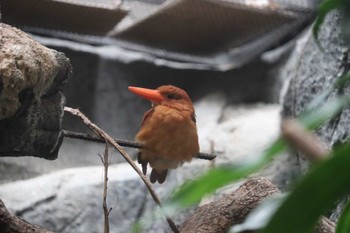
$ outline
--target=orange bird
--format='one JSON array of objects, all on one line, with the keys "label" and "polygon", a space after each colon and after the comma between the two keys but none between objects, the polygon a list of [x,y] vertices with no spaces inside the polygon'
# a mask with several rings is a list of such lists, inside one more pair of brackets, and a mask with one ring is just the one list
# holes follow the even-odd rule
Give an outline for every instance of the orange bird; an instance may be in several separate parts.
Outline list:
[{"label": "orange bird", "polygon": [[156,90],[129,86],[130,91],[152,102],[152,107],[144,114],[140,129],[135,138],[138,141],[144,144],[143,148],[139,150],[138,157],[138,161],[142,166],[143,173],[146,175],[148,162],[152,168],[150,179],[152,183],[158,182],[160,184],[164,182],[169,169],[174,169],[181,165],[186,161],[189,161],[199,153],[199,145],[196,124],[195,111],[191,100],[185,91],[175,86],[168,85],[160,86]]}]

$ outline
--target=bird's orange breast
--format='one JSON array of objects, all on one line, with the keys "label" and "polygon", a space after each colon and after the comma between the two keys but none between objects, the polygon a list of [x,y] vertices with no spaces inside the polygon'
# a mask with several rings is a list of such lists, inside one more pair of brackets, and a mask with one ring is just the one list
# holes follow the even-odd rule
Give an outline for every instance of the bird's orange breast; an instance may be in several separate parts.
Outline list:
[{"label": "bird's orange breast", "polygon": [[145,120],[140,130],[136,136],[136,140],[141,142],[146,146],[141,151],[142,159],[148,161],[153,168],[162,170],[177,167],[184,162],[190,160],[199,153],[199,148],[197,130],[195,122],[191,118],[191,112],[187,111],[181,111],[177,109],[170,108],[162,105],[157,105],[154,109],[150,116]]}]

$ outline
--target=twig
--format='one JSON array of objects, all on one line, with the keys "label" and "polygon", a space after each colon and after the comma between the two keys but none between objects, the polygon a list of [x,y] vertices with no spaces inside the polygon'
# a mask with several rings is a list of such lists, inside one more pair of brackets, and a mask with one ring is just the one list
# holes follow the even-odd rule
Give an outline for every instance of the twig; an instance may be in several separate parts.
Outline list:
[{"label": "twig", "polygon": [[[105,141],[99,137],[87,134],[76,132],[65,130],[62,131],[65,137],[71,138],[84,140],[97,142],[100,143],[104,143]],[[133,141],[124,140],[120,139],[112,139],[121,146],[123,146],[133,148],[142,148],[143,146],[143,144],[139,142]],[[200,152],[195,158],[207,160],[212,160],[216,158],[216,156],[215,154],[211,154],[205,153]]]},{"label": "twig", "polygon": [[[214,154],[215,148],[214,150],[215,146],[215,142],[212,140],[210,140],[210,150],[211,154]],[[211,168],[214,168],[215,166],[215,164],[216,160],[211,160],[210,165]]]},{"label": "twig", "polygon": [[312,162],[315,162],[323,160],[327,158],[328,152],[324,147],[317,139],[314,134],[306,130],[300,123],[293,119],[286,119],[282,121],[281,129],[283,138],[291,145],[298,150],[304,154],[304,156]]},{"label": "twig", "polygon": [[106,140],[105,147],[104,156],[99,155],[104,166],[104,181],[103,194],[102,205],[104,213],[104,233],[109,233],[109,216],[111,209],[112,208],[108,209],[107,204],[107,197],[108,179],[108,173],[109,161],[109,157],[108,144]]},{"label": "twig", "polygon": [[[64,111],[68,112],[82,119],[84,123],[85,124],[96,134],[102,138],[103,138],[114,147],[115,147],[124,158],[127,161],[140,177],[146,186],[149,192],[157,205],[162,209],[162,205],[158,196],[155,191],[154,191],[150,182],[147,178],[133,161],[131,158],[117,142],[111,137],[96,125],[89,120],[86,116],[77,109],[75,109],[68,107],[64,107]],[[173,221],[168,217],[166,215],[166,219],[170,227],[174,233],[179,233],[179,231],[177,227]]]}]

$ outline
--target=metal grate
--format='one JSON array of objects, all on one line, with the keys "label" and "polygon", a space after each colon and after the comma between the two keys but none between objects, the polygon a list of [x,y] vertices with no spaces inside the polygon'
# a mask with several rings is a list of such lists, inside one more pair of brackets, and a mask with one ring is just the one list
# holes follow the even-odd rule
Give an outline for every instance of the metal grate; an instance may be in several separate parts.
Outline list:
[{"label": "metal grate", "polygon": [[151,14],[126,28],[113,34],[113,37],[119,41],[121,45],[127,48],[141,51],[171,60],[183,61],[203,64],[220,69],[227,69],[238,67],[255,58],[262,52],[291,38],[307,24],[312,18],[316,4],[315,2],[301,0],[300,2],[283,0],[278,1],[230,0],[173,0],[165,3]]},{"label": "metal grate", "polygon": [[2,21],[11,25],[20,26],[34,27],[82,34],[105,35],[119,22],[120,22],[127,13],[126,11],[119,9],[119,6],[116,1],[106,0],[98,2],[91,0],[67,0],[63,1],[45,0],[1,0]]},{"label": "metal grate", "polygon": [[236,47],[248,42],[268,32],[281,25],[292,22],[298,16],[290,12],[263,9],[248,7],[244,5],[235,3],[229,4],[215,0],[178,0],[170,2],[158,10],[157,12],[115,35],[115,38],[159,49],[163,49],[177,52],[200,55],[211,55],[219,52],[223,52],[229,48]]},{"label": "metal grate", "polygon": [[255,58],[263,52],[291,39],[300,31],[313,20],[318,0],[166,0],[125,0],[121,3],[117,0],[1,0],[2,21],[7,23],[18,26],[31,32],[98,45],[117,45],[127,49],[142,52],[167,61],[190,64],[199,65],[203,68],[225,70],[241,66]]}]

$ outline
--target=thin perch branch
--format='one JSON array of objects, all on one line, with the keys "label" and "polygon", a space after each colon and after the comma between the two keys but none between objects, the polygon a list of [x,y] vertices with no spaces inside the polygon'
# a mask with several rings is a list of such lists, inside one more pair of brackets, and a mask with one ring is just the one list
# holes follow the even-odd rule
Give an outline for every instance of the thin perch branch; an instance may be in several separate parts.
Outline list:
[{"label": "thin perch branch", "polygon": [[[71,138],[84,140],[96,142],[100,143],[104,143],[105,141],[99,137],[87,134],[76,132],[66,130],[62,130],[63,133],[65,137]],[[135,141],[131,141],[119,139],[112,139],[121,146],[133,148],[142,148],[143,146],[143,144],[139,142]],[[215,154],[211,154],[205,153],[200,152],[195,158],[207,160],[212,160],[216,158],[216,156]]]},{"label": "thin perch branch", "polygon": [[104,233],[108,233],[110,232],[109,225],[109,214],[111,209],[109,210],[108,211],[107,202],[107,197],[108,179],[108,173],[109,161],[109,157],[108,144],[106,140],[105,145],[105,147],[104,156],[99,155],[104,166],[104,178],[103,193],[102,204],[104,215]]},{"label": "thin perch branch", "polygon": [[[71,131],[66,130],[62,130],[64,137],[83,140],[96,142],[101,143],[105,143],[104,139],[97,136],[92,135],[88,134]],[[121,146],[133,148],[141,148],[143,147],[142,143],[134,141],[123,140],[119,139],[115,139],[113,140]]]},{"label": "thin perch branch", "polygon": [[[68,112],[82,119],[84,123],[85,124],[96,134],[102,138],[118,150],[119,152],[137,173],[139,175],[146,186],[149,192],[154,200],[158,206],[162,209],[162,205],[158,196],[154,190],[153,191],[152,185],[148,179],[147,178],[133,161],[131,158],[119,144],[111,137],[96,125],[89,120],[84,114],[77,109],[75,109],[68,107],[64,107],[64,111]],[[173,221],[168,217],[166,215],[166,219],[170,227],[174,233],[179,233],[179,231],[177,227]]]}]

